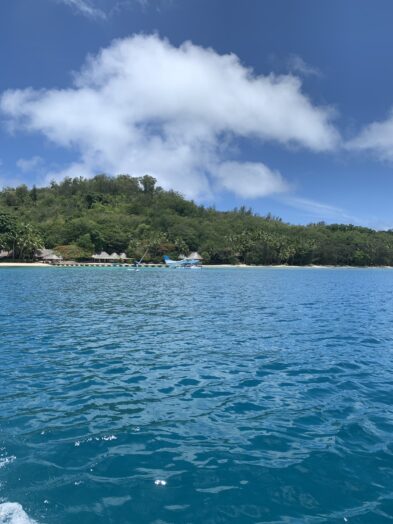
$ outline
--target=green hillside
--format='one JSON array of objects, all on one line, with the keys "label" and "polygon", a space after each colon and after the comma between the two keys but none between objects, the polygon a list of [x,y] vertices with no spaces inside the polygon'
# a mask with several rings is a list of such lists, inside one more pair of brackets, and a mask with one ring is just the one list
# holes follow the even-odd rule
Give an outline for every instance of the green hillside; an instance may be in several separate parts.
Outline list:
[{"label": "green hillside", "polygon": [[139,258],[148,246],[147,261],[159,261],[164,253],[174,257],[197,250],[203,255],[205,263],[288,264],[299,265],[315,264],[348,265],[393,265],[393,231],[377,232],[371,229],[349,225],[327,225],[323,223],[300,226],[291,225],[269,215],[260,216],[245,208],[224,212],[198,205],[173,191],[166,191],[156,185],[156,180],[149,176],[138,178],[122,175],[115,177],[100,175],[92,179],[66,179],[60,183],[52,183],[50,187],[29,189],[24,185],[14,188],[4,188],[0,193],[0,248],[15,250],[15,257],[26,258],[31,256],[37,246],[44,245],[48,248],[56,248],[65,258],[82,259],[102,250],[109,252],[126,252],[131,258]]}]

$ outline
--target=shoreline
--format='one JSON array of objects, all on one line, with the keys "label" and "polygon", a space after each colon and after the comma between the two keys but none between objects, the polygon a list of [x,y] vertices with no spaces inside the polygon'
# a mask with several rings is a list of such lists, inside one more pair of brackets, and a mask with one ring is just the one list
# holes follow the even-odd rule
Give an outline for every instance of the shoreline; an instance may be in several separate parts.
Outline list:
[{"label": "shoreline", "polygon": [[51,267],[49,266],[51,265],[40,262],[34,262],[30,263],[26,262],[0,262],[0,268],[3,267]]},{"label": "shoreline", "polygon": [[[228,264],[211,265],[207,264],[202,266],[202,268],[210,270],[219,269],[393,269],[393,266],[344,266],[322,265],[288,265],[284,264],[276,265],[254,265],[238,264],[234,265]],[[118,265],[90,263],[74,263],[59,265],[40,262],[0,262],[0,268],[44,268],[89,267],[93,268],[108,267],[123,267],[121,264]],[[171,269],[157,264],[152,264],[151,266],[147,265],[139,267],[142,269]],[[128,265],[123,268],[132,267]]]},{"label": "shoreline", "polygon": [[317,265],[288,265],[284,264],[272,265],[229,265],[223,264],[221,265],[203,265],[202,267],[206,269],[261,269],[265,268],[270,269],[393,269],[393,266],[351,266]]}]

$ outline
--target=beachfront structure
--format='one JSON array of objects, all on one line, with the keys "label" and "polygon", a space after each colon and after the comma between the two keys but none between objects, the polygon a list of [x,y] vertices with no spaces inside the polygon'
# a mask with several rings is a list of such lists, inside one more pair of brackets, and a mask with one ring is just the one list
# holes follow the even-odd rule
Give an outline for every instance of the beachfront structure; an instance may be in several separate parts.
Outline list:
[{"label": "beachfront structure", "polygon": [[43,260],[48,261],[54,262],[58,261],[62,261],[64,257],[54,254],[50,255],[47,255],[49,256],[43,258]]},{"label": "beachfront structure", "polygon": [[35,254],[35,258],[50,262],[53,261],[58,261],[63,260],[63,256],[57,255],[52,249],[48,249],[44,248],[40,250]]},{"label": "beachfront structure", "polygon": [[[34,254],[34,258],[37,259],[41,260],[45,262],[52,262],[59,261],[63,260],[62,256],[58,255],[51,249],[50,249],[43,248],[39,250]],[[0,250],[0,259],[13,258],[14,256],[13,252],[12,251]]]},{"label": "beachfront structure", "polygon": [[107,252],[103,251],[99,254],[93,254],[92,257],[95,262],[105,262],[110,260],[110,256]]},{"label": "beachfront structure", "polygon": [[107,252],[103,251],[99,254],[96,254],[92,255],[92,259],[96,262],[107,262],[124,261],[128,259],[127,255],[125,253],[121,253],[119,256],[116,252],[111,253],[113,254],[108,254]]},{"label": "beachfront structure", "polygon": [[202,261],[203,259],[203,257],[197,252],[192,252],[187,258],[186,256],[186,260],[195,260]]}]

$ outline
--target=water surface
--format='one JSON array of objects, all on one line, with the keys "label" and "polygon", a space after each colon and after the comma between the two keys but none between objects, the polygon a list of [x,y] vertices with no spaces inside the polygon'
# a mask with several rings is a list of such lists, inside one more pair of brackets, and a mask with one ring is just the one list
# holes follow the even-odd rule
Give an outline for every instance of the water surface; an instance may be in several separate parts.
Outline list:
[{"label": "water surface", "polygon": [[41,524],[102,523],[120,524],[169,523],[380,523],[393,521],[393,271],[380,269],[270,269],[181,271],[72,268],[24,269],[0,269],[0,523],[37,522]]}]

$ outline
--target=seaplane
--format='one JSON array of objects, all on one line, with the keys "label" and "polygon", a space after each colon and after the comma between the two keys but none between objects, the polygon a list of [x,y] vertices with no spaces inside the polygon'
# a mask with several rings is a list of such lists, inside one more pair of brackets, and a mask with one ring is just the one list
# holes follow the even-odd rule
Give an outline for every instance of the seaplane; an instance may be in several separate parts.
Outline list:
[{"label": "seaplane", "polygon": [[164,255],[163,259],[167,267],[175,269],[201,269],[201,260],[198,255],[198,258],[187,257],[180,260],[173,260],[168,256]]}]

